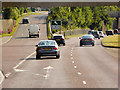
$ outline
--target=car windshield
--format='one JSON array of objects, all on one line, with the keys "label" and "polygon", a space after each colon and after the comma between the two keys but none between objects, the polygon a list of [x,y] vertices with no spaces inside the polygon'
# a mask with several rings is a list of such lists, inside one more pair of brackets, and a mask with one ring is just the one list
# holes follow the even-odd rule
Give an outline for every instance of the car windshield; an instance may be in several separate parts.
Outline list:
[{"label": "car windshield", "polygon": [[88,35],[84,36],[82,36],[82,39],[88,38],[92,38],[94,37],[90,35],[86,36]]},{"label": "car windshield", "polygon": [[55,42],[53,41],[42,41],[37,45],[44,45],[48,46],[51,45],[49,46],[55,45]]}]

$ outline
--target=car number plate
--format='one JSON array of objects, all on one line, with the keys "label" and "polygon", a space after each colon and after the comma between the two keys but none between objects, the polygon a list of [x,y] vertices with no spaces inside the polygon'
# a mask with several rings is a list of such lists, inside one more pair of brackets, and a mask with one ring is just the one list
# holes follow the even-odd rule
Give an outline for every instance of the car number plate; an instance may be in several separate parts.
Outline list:
[{"label": "car number plate", "polygon": [[60,41],[60,39],[56,39],[56,41]]},{"label": "car number plate", "polygon": [[88,41],[90,40],[86,40],[84,41]]},{"label": "car number plate", "polygon": [[52,50],[50,48],[46,48],[43,50]]}]

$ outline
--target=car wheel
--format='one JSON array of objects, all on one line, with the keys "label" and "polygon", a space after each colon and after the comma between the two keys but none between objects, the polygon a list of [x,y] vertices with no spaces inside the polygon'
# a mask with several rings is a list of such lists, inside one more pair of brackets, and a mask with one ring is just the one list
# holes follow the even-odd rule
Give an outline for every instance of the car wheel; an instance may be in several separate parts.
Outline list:
[{"label": "car wheel", "polygon": [[60,55],[57,55],[56,58],[59,59],[60,57]]},{"label": "car wheel", "polygon": [[65,43],[63,43],[63,46],[65,46]]},{"label": "car wheel", "polygon": [[36,55],[36,59],[40,59],[40,55]]},{"label": "car wheel", "polygon": [[82,46],[82,44],[79,45]]},{"label": "car wheel", "polygon": [[37,37],[39,38],[39,34]]},{"label": "car wheel", "polygon": [[94,46],[94,43],[91,45]]},{"label": "car wheel", "polygon": [[29,38],[31,38],[31,35],[29,35]]},{"label": "car wheel", "polygon": [[100,39],[100,37],[97,38]]}]

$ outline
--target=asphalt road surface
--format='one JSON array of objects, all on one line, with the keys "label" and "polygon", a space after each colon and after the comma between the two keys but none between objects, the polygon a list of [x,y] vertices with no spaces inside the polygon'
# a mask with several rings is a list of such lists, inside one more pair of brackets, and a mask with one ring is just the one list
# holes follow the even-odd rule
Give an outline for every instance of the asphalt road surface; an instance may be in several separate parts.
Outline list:
[{"label": "asphalt road surface", "polygon": [[47,39],[46,20],[47,16],[48,15],[44,14],[42,15],[33,15],[29,16],[31,24],[39,24],[40,28],[40,38],[28,38],[28,24],[20,24],[15,34],[11,40],[7,43],[2,46],[3,49],[2,54],[3,69],[5,73],[8,78],[4,80],[3,84],[3,88],[118,88],[118,59],[117,54],[112,55],[107,52],[107,50],[101,46],[100,41],[101,40],[96,39],[95,42],[95,46],[84,46],[80,47],[79,44],[79,39],[78,37],[74,37],[67,40],[66,41],[66,46],[59,46],[61,53],[60,51],[61,56],[59,60],[54,57],[42,57],[42,59],[36,60],[35,55],[35,45],[41,40]]}]

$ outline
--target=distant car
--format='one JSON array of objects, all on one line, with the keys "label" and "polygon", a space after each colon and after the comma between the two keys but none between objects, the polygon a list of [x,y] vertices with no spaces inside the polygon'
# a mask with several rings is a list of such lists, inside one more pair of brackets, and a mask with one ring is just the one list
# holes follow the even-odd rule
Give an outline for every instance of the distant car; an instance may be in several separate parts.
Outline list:
[{"label": "distant car", "polygon": [[112,35],[114,35],[113,31],[111,30],[107,30],[106,33],[107,36]]},{"label": "distant car", "polygon": [[100,36],[98,31],[93,31],[92,34],[94,37],[100,39]]},{"label": "distant car", "polygon": [[40,37],[39,36],[39,30],[40,30],[38,25],[36,24],[34,25],[30,25],[28,30],[29,32],[29,37],[34,36]]},{"label": "distant car", "polygon": [[104,35],[103,31],[98,31],[100,36],[100,37],[104,37]]},{"label": "distant car", "polygon": [[23,24],[29,24],[29,18],[23,18],[22,21]]},{"label": "distant car", "polygon": [[90,30],[89,29],[88,34],[92,34],[94,30]]},{"label": "distant car", "polygon": [[65,39],[63,35],[61,34],[56,34],[52,36],[54,37],[51,39],[56,41],[58,45],[63,44],[65,47]]},{"label": "distant car", "polygon": [[60,51],[58,46],[55,40],[41,40],[37,46],[36,44],[37,49],[36,47],[36,59],[38,59],[42,56],[56,56],[56,58],[59,58],[60,56]]},{"label": "distant car", "polygon": [[114,32],[114,34],[118,34],[119,33],[118,29],[115,29]]},{"label": "distant car", "polygon": [[94,36],[90,34],[86,34],[88,35],[83,35],[80,39],[80,46],[85,45],[90,45],[94,46],[95,41],[94,40]]}]

